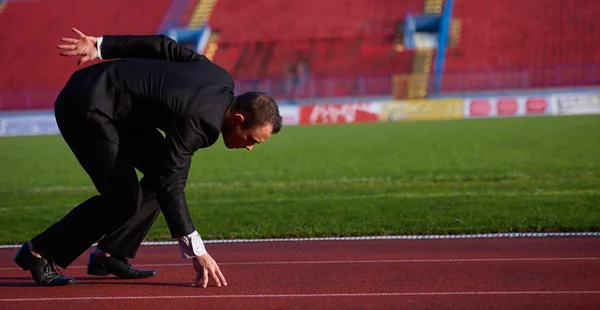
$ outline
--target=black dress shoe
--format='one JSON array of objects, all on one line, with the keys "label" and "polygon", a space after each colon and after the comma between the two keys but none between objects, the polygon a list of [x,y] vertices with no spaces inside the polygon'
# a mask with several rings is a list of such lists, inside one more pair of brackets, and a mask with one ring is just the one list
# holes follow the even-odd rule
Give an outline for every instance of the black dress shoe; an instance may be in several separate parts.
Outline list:
[{"label": "black dress shoe", "polygon": [[126,258],[118,258],[113,256],[107,257],[103,257],[90,254],[88,265],[87,273],[91,275],[103,276],[107,276],[108,274],[112,274],[122,279],[141,279],[154,276],[158,273],[157,270],[141,270],[133,268]]},{"label": "black dress shoe", "polygon": [[15,262],[24,270],[29,270],[33,277],[36,283],[42,286],[61,286],[75,283],[75,279],[64,276],[58,273],[54,268],[54,264],[51,260],[34,256],[31,252],[26,242],[22,246],[14,258]]}]

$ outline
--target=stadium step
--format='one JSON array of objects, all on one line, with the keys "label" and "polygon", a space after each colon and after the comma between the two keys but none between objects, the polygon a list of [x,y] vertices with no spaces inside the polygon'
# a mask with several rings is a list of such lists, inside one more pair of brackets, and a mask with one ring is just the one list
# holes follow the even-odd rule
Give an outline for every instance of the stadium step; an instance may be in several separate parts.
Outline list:
[{"label": "stadium step", "polygon": [[217,39],[218,41],[218,34],[214,32],[212,32],[208,43],[203,54],[210,60],[213,60],[213,58],[218,48]]},{"label": "stadium step", "polygon": [[460,41],[462,25],[462,21],[459,19],[454,19],[451,21],[450,32],[449,45],[452,46],[456,46],[458,45]]},{"label": "stadium step", "polygon": [[431,70],[433,59],[433,50],[428,49],[426,50],[418,50],[415,55],[412,68],[412,73],[409,78],[408,83],[407,96],[409,99],[413,99],[424,98],[427,93],[427,82],[429,74]]},{"label": "stadium step", "polygon": [[400,52],[404,50],[403,40],[404,34],[403,20],[396,23],[396,29],[394,39],[393,47],[396,52]]},{"label": "stadium step", "polygon": [[444,0],[425,0],[424,7],[424,13],[427,14],[441,14]]},{"label": "stadium step", "polygon": [[197,28],[203,26],[209,18],[216,2],[216,0],[200,0],[193,13],[187,28]]}]

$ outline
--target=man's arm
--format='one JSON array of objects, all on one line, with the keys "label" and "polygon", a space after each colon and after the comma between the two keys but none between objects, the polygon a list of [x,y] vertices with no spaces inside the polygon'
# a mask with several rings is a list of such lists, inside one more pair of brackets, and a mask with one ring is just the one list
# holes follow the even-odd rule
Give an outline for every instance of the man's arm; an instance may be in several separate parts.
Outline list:
[{"label": "man's arm", "polygon": [[71,43],[59,45],[56,47],[64,51],[59,54],[62,56],[82,56],[78,61],[78,65],[97,59],[135,58],[156,59],[161,59],[173,62],[193,62],[207,58],[177,43],[175,40],[163,35],[142,35],[138,36],[130,35],[106,35],[102,37],[95,37],[87,36],[77,29],[71,29],[78,35],[79,39],[69,38],[61,38],[62,42]]},{"label": "man's arm", "polygon": [[165,141],[166,146],[163,152],[163,162],[160,168],[160,176],[158,181],[160,186],[157,192],[157,198],[165,217],[169,229],[173,238],[180,238],[192,234],[195,230],[188,208],[184,191],[186,184],[193,154],[198,149],[206,145],[208,140],[199,122],[187,116],[174,117],[169,127],[165,131]]},{"label": "man's arm", "polygon": [[160,180],[161,186],[157,193],[157,199],[162,210],[172,236],[178,240],[180,251],[183,258],[191,258],[197,276],[191,286],[198,286],[207,287],[209,277],[213,278],[217,286],[227,286],[227,282],[218,265],[205,249],[201,238],[195,229],[191,219],[185,198],[184,189],[187,179],[191,162],[191,158],[195,150],[208,145],[208,140],[201,122],[187,117],[177,117],[171,121],[171,126],[166,132],[166,146]]},{"label": "man's arm", "polygon": [[206,57],[199,54],[194,51],[179,44],[174,40],[164,35],[104,35],[101,41],[98,45],[102,58],[101,59],[131,58],[160,59],[175,62],[190,62],[202,60]]}]

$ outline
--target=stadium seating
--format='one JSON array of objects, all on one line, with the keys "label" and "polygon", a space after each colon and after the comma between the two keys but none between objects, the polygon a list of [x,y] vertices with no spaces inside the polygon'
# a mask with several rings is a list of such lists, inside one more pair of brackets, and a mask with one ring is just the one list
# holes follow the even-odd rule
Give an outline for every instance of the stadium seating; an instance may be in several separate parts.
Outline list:
[{"label": "stadium seating", "polygon": [[[218,45],[212,59],[231,73],[237,80],[250,85],[255,82],[273,89],[285,89],[290,80],[297,78],[298,64],[305,64],[314,85],[304,85],[303,94],[307,96],[355,96],[358,87],[362,89],[361,95],[390,93],[389,76],[413,73],[416,52],[411,50],[397,51],[393,48],[398,26],[409,12],[416,15],[423,12],[425,3],[442,2],[419,0],[371,0],[367,1],[327,0],[284,1],[280,0],[217,0],[207,23],[218,36],[211,37]],[[595,21],[600,13],[600,1],[584,0],[454,0],[453,20],[460,23],[456,44],[448,48],[443,75],[443,92],[591,85],[600,83],[600,36],[600,23]],[[6,3],[0,12],[0,110],[51,108],[53,99],[73,71],[77,70],[75,58],[60,57],[56,48],[60,37],[74,35],[69,28],[77,27],[89,35],[157,33],[161,25],[187,25],[199,0],[182,0],[178,2],[186,12],[170,21],[167,13],[173,2],[169,0],[107,0],[99,2],[60,0],[14,0]],[[335,85],[326,81],[336,77]]]},{"label": "stadium seating", "polygon": [[[550,0],[499,0],[454,0],[453,17],[461,20],[462,24],[460,44],[449,49],[445,67],[446,85],[445,90],[463,87],[465,82],[469,83],[468,90],[520,87],[547,87],[589,84],[592,79],[600,84],[600,74],[589,71],[589,64],[600,63],[600,53],[594,52],[600,48],[600,23],[595,21],[600,13],[600,1]],[[473,76],[466,82],[464,78],[469,72],[477,72],[481,77]],[[457,85],[455,79],[461,79],[462,85]]]},{"label": "stadium seating", "polygon": [[327,1],[314,0],[296,1],[264,0],[246,1],[230,0],[218,0],[209,21],[211,27],[219,31],[221,43],[270,41],[277,40],[292,40],[337,38],[387,34],[393,36],[397,21],[405,16],[406,12],[421,13],[423,5],[423,0],[386,0],[364,1],[331,0]]},{"label": "stadium seating", "polygon": [[9,1],[0,17],[0,65],[4,74],[0,74],[0,90],[17,90],[30,89],[38,91],[46,89],[54,89],[62,87],[72,72],[78,69],[75,58],[60,57],[55,45],[60,44],[60,37],[72,37],[71,27],[76,27],[88,35],[117,34],[142,34],[155,33],[170,3],[170,0],[155,0],[150,3],[144,0],[132,0],[72,1],[68,0],[34,1]]},{"label": "stadium seating", "polygon": [[339,40],[262,42],[238,44],[221,44],[215,56],[214,61],[230,71],[237,79],[254,79],[285,76],[286,69],[299,61],[305,60],[310,63],[312,74],[320,76],[325,75],[332,76],[365,74],[369,75],[388,74],[395,72],[410,72],[414,51],[394,52],[391,43],[385,42],[377,44],[366,44],[361,41],[337,39]]},{"label": "stadium seating", "polygon": [[408,12],[421,13],[424,0],[391,0],[357,1],[335,0],[325,1],[315,0],[295,1],[261,0],[247,2],[234,0],[218,0],[208,23],[213,30],[219,33],[218,48],[214,61],[229,70],[237,79],[254,79],[285,76],[287,68],[300,61],[308,61],[313,75],[371,75],[409,72],[412,61],[413,52],[394,52],[393,43],[397,23],[401,21]]}]

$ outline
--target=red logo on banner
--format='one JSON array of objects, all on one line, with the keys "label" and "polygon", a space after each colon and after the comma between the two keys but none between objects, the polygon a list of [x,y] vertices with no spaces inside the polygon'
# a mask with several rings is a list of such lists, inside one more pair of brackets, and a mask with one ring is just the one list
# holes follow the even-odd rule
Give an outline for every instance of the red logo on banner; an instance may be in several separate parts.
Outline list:
[{"label": "red logo on banner", "polygon": [[513,98],[500,98],[497,102],[497,114],[500,116],[508,116],[515,115],[517,114],[518,106],[517,100]]},{"label": "red logo on banner", "polygon": [[473,116],[489,116],[489,115],[491,111],[491,106],[488,99],[474,99],[476,100],[471,100],[470,107],[470,115]]},{"label": "red logo on banner", "polygon": [[546,98],[539,97],[537,98],[533,97],[535,98],[528,98],[526,102],[526,110],[527,114],[543,114],[546,112],[548,104]]},{"label": "red logo on banner", "polygon": [[379,117],[377,112],[372,110],[372,103],[349,103],[345,104],[329,104],[307,105],[300,105],[300,124],[335,124],[350,123],[373,122],[377,121]]}]

